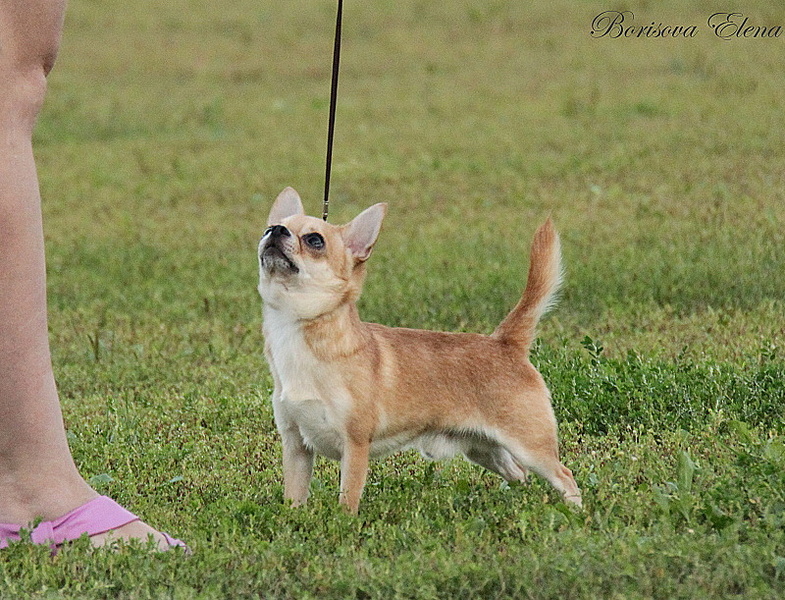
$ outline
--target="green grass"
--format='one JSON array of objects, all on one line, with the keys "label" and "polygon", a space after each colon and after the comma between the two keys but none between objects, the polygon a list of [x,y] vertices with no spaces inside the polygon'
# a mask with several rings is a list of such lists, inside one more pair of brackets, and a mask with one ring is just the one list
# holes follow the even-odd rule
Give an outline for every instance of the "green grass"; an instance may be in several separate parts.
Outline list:
[{"label": "green grass", "polygon": [[[299,189],[313,215],[320,212],[334,3],[322,1],[206,3],[145,1],[71,3],[64,40],[36,137],[48,246],[50,322],[55,364],[72,451],[86,479],[154,524],[190,542],[194,556],[152,555],[141,549],[91,553],[82,542],[50,559],[46,550],[20,544],[0,554],[0,598],[774,598],[785,590],[785,275],[784,131],[781,125],[783,40],[718,40],[705,28],[692,40],[593,40],[588,34],[592,17],[613,6],[586,3],[424,2],[414,0],[347,3],[330,220],[341,223],[372,202],[388,201],[390,209],[361,303],[364,318],[392,325],[489,332],[516,301],[525,279],[528,247],[534,228],[550,214],[561,232],[567,277],[561,304],[545,321],[533,358],[551,387],[561,430],[563,456],[584,491],[585,511],[573,513],[539,480],[515,486],[462,461],[433,465],[408,452],[374,464],[358,518],[347,517],[337,507],[337,466],[320,460],[309,507],[294,511],[283,506],[279,446],[269,403],[271,380],[263,359],[255,250],[273,197],[287,184]],[[702,25],[714,10],[700,4],[633,2],[636,20]],[[753,22],[785,25],[785,11],[758,1],[743,8]]]}]

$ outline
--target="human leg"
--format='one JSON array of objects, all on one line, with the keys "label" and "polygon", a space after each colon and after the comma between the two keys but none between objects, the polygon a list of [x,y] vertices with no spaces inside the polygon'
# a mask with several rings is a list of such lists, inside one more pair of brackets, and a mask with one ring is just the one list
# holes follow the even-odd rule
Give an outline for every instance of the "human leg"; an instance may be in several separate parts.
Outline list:
[{"label": "human leg", "polygon": [[[46,77],[54,62],[61,37],[65,0],[0,0],[0,170],[0,523],[29,524],[36,519],[53,520],[98,497],[78,473],[68,447],[51,363],[47,325],[44,245],[39,188],[32,148],[32,132],[46,90]],[[117,538],[154,536],[164,546],[165,541],[162,535],[140,521],[134,521],[107,534],[93,537],[94,544],[101,545],[110,534]]]}]

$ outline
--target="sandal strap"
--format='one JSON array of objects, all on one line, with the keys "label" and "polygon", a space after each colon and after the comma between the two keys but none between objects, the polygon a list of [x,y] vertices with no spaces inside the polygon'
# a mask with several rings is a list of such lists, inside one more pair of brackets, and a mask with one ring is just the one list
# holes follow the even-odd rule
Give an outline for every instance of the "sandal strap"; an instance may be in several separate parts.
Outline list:
[{"label": "sandal strap", "polygon": [[[35,544],[48,544],[56,546],[68,541],[75,540],[85,534],[91,536],[107,532],[140,519],[107,496],[99,496],[64,515],[51,521],[42,521],[31,530],[31,541]],[[6,547],[9,542],[21,539],[20,532],[24,527],[20,525],[10,524],[0,524],[0,549]]]}]

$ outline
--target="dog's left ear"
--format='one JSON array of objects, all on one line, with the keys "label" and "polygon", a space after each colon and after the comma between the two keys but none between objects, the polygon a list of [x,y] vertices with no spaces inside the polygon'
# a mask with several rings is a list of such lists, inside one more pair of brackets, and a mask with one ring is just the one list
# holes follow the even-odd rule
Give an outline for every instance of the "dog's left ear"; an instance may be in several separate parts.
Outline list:
[{"label": "dog's left ear", "polygon": [[368,259],[380,232],[382,223],[387,211],[387,203],[379,203],[372,206],[361,213],[345,226],[343,234],[344,242],[357,261],[364,261]]}]

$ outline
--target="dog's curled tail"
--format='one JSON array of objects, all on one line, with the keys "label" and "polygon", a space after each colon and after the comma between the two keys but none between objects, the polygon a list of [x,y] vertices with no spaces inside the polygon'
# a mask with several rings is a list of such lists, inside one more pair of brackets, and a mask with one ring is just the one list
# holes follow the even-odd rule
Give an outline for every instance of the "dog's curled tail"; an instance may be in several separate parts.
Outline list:
[{"label": "dog's curled tail", "polygon": [[526,287],[519,302],[495,330],[493,336],[501,341],[517,346],[527,354],[536,336],[536,327],[543,314],[555,304],[556,297],[562,278],[561,256],[559,236],[553,225],[552,221],[549,217],[538,229],[534,236],[531,248],[529,268]]}]

